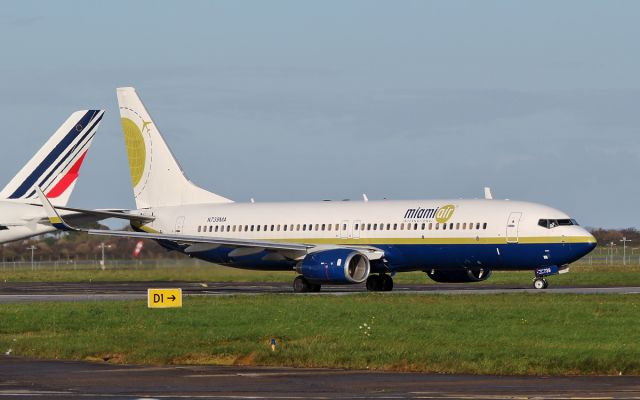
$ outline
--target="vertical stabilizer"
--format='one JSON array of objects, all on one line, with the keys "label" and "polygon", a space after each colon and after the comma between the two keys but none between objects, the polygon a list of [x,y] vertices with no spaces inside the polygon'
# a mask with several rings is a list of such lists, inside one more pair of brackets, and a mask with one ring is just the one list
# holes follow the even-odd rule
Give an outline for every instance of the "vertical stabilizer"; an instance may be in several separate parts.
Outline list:
[{"label": "vertical stabilizer", "polygon": [[58,129],[42,147],[5,187],[0,193],[0,198],[21,201],[31,201],[38,198],[34,186],[40,187],[55,206],[65,206],[75,186],[81,166],[103,116],[104,110],[81,110],[73,113]]},{"label": "vertical stabilizer", "polygon": [[133,87],[129,87],[117,88],[117,94],[130,169],[131,176],[136,204],[138,208],[206,203],[228,203],[233,201],[198,187],[188,180]]}]

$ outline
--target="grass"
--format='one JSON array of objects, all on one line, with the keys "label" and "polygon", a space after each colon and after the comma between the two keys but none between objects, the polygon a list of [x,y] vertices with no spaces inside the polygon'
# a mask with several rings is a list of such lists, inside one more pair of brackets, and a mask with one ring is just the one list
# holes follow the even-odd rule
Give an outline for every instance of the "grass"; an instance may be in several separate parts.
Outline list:
[{"label": "grass", "polygon": [[[155,264],[139,266],[116,266],[108,265],[104,271],[95,265],[79,265],[73,269],[68,267],[64,269],[50,266],[40,266],[33,270],[28,267],[13,268],[9,265],[0,267],[0,282],[83,282],[106,281],[157,281],[222,282],[291,282],[295,276],[294,272],[253,271],[230,268],[207,263],[188,262],[173,264]],[[572,266],[570,273],[548,278],[552,287],[573,286],[640,286],[640,265],[612,265],[579,263]],[[520,287],[529,287],[533,275],[531,271],[521,271],[513,272],[497,271],[487,280],[476,285],[498,285]],[[423,284],[438,284],[427,278],[423,272],[398,273],[394,278],[396,284],[418,283]]]},{"label": "grass", "polygon": [[[363,294],[340,297],[280,295],[266,295],[239,297],[186,298],[182,309],[148,310],[144,300],[103,302],[8,304],[0,308],[0,349],[20,356],[84,360],[105,360],[118,363],[168,364],[265,365],[307,367],[329,367],[442,373],[563,375],[568,374],[640,374],[640,295],[558,295],[537,293],[473,296]],[[277,351],[272,352],[269,345],[271,337],[277,339]]]}]

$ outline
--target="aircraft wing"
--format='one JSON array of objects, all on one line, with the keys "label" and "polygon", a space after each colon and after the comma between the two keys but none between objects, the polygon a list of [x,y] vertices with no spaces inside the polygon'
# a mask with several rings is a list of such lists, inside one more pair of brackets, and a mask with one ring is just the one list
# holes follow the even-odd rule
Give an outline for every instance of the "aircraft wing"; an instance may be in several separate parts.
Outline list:
[{"label": "aircraft wing", "polygon": [[337,245],[319,246],[314,244],[296,243],[286,243],[258,240],[210,237],[148,232],[114,231],[98,229],[83,229],[72,226],[65,222],[40,189],[36,188],[48,216],[50,223],[59,230],[84,232],[93,235],[124,237],[130,237],[144,239],[165,240],[188,246],[183,250],[187,253],[194,253],[212,250],[218,247],[223,246],[247,249],[252,253],[253,251],[268,250],[278,252],[288,258],[295,259],[302,257],[309,253],[339,247],[346,247],[356,249],[362,252],[370,259],[381,259],[385,253],[376,248],[364,246],[341,246]]},{"label": "aircraft wing", "polygon": [[[67,207],[57,207],[54,209],[68,211],[71,213],[65,214],[65,220],[70,221],[74,221],[78,219],[82,221],[95,221],[103,219],[114,218],[123,219],[136,222],[145,223],[152,222],[155,218],[138,214],[132,214],[128,212],[130,210],[122,209],[86,209]],[[41,204],[31,204],[35,206],[44,206]]]}]

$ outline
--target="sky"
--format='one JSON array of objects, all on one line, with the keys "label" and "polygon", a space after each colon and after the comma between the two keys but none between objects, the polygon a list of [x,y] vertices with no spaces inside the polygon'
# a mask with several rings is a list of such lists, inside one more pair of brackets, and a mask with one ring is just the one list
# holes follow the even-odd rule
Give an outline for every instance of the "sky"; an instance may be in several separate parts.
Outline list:
[{"label": "sky", "polygon": [[492,188],[494,197],[540,202],[561,209],[586,226],[612,228],[639,227],[640,128],[640,2],[634,1],[276,1],[20,1],[5,1],[0,12],[0,116],[4,138],[0,151],[0,182],[8,182],[73,110],[103,107],[107,112],[87,157],[69,205],[90,208],[135,208],[114,88],[134,85],[189,178],[200,186],[236,201],[280,201],[361,198],[364,192],[372,199],[482,198],[484,185]]}]

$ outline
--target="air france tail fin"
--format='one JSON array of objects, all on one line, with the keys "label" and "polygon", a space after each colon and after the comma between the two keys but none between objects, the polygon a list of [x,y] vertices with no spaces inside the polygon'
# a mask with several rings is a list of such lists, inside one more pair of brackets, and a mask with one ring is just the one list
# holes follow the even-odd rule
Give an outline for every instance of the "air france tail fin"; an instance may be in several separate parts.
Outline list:
[{"label": "air france tail fin", "polygon": [[0,193],[0,198],[22,201],[29,201],[38,198],[34,186],[40,187],[55,206],[65,206],[74,188],[79,172],[87,151],[91,144],[104,112],[103,110],[83,110],[75,112],[65,121],[45,144],[4,188]]},{"label": "air france tail fin", "polygon": [[231,203],[231,200],[207,191],[193,184],[185,175],[133,87],[117,88],[117,94],[130,169],[135,199],[138,208],[206,203]]}]

